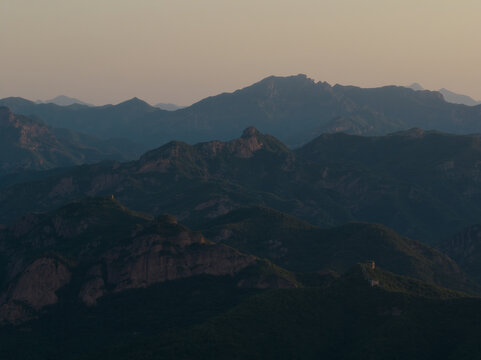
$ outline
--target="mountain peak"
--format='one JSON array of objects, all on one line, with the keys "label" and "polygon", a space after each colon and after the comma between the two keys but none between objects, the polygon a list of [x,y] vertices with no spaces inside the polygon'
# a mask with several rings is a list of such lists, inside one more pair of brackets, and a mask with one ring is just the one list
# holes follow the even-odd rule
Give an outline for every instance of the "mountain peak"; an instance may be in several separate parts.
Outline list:
[{"label": "mountain peak", "polygon": [[146,106],[150,107],[150,105],[146,102],[136,97],[134,97],[130,99],[120,103],[116,106],[141,106],[145,107]]},{"label": "mountain peak", "polygon": [[269,76],[263,79],[256,84],[280,84],[285,85],[302,84],[309,83],[311,84],[316,82],[305,74],[296,74],[298,75],[284,76],[274,76],[276,75]]},{"label": "mountain peak", "polygon": [[467,95],[459,94],[451,91],[445,88],[443,88],[438,91],[443,95],[443,96],[446,101],[451,103],[458,104],[463,104],[469,106],[473,106],[480,105],[481,103],[481,102],[478,101]]},{"label": "mountain peak", "polygon": [[407,87],[409,88],[413,89],[411,90],[420,91],[425,90],[419,83],[415,82],[413,83]]},{"label": "mountain peak", "polygon": [[261,135],[260,131],[255,128],[256,127],[251,126],[247,128],[242,132],[241,138],[249,138],[254,137],[260,135]]},{"label": "mountain peak", "polygon": [[75,98],[64,95],[60,95],[48,100],[43,101],[39,100],[36,102],[39,104],[45,104],[52,103],[61,106],[66,106],[75,105],[73,104],[88,106],[93,106],[76,98]]},{"label": "mountain peak", "polygon": [[179,105],[171,103],[159,103],[153,106],[162,110],[171,111],[175,111],[183,108],[187,106],[185,106]]}]

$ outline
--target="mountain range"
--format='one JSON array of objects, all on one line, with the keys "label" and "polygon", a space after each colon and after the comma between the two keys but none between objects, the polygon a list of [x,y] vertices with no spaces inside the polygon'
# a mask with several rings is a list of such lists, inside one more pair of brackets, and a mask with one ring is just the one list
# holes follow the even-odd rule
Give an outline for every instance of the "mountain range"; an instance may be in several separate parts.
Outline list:
[{"label": "mountain range", "polygon": [[[376,352],[371,358],[383,358],[402,345],[406,356],[447,353],[455,357],[467,352],[478,354],[473,347],[480,322],[477,310],[481,307],[480,298],[437,286],[441,281],[476,294],[480,289],[451,259],[431,248],[400,236],[382,226],[357,223],[329,229],[321,229],[286,214],[260,207],[239,209],[206,224],[202,233],[190,230],[170,215],[152,216],[130,210],[112,198],[83,198],[47,213],[26,215],[0,230],[0,326],[2,358],[17,359],[31,358],[44,359],[205,358],[236,354],[244,358],[271,358],[300,356],[305,359],[349,353],[353,356]],[[409,273],[418,279],[397,275],[379,268],[378,261],[401,274]],[[462,340],[440,344],[440,337],[459,335]],[[377,262],[356,262],[364,256]],[[325,266],[337,268],[341,275],[329,271]],[[272,345],[283,337],[281,348]],[[358,346],[354,339],[363,339],[364,346]],[[255,255],[267,255],[273,262]],[[260,231],[264,231],[271,236],[265,239]],[[275,264],[286,264],[290,271]],[[397,336],[386,334],[387,328]],[[413,328],[418,330],[412,339]]]},{"label": "mountain range", "polygon": [[0,99],[0,359],[22,360],[167,359],[477,359],[481,357],[481,139],[481,106],[451,104],[443,93],[395,86],[367,89],[323,83],[300,76],[267,78],[247,88],[211,97],[185,108],[164,110],[136,98],[116,105],[88,106],[66,98],[71,104],[36,103],[20,98]]},{"label": "mountain range", "polygon": [[178,110],[185,107],[186,106],[182,106],[171,103],[159,103],[153,106],[163,110],[172,111]]},{"label": "mountain range", "polygon": [[51,210],[72,200],[86,196],[108,196],[112,194],[129,207],[152,214],[171,213],[187,225],[195,228],[209,219],[213,219],[239,207],[261,205],[289,213],[320,226],[334,226],[350,221],[374,222],[385,225],[404,235],[437,247],[448,234],[454,234],[473,224],[477,224],[481,215],[480,171],[481,139],[479,135],[453,135],[416,129],[379,137],[370,137],[342,134],[324,134],[294,152],[273,136],[263,134],[252,127],[246,129],[240,138],[227,142],[214,141],[192,145],[175,141],[141,155],[139,160],[125,163],[111,162],[80,166],[52,173],[45,173],[31,180],[24,178],[21,183],[6,185],[0,189],[0,223],[5,224],[31,211]]},{"label": "mountain range", "polygon": [[60,95],[52,99],[43,101],[41,100],[36,101],[37,104],[42,104],[42,103],[46,104],[51,103],[61,106],[68,106],[76,104],[87,106],[94,106],[91,104],[89,104],[82,101],[78,99],[70,97],[64,95]]},{"label": "mountain range", "polygon": [[252,125],[262,131],[274,135],[291,147],[299,146],[326,132],[344,132],[361,135],[380,135],[416,127],[460,134],[481,132],[481,107],[447,103],[441,93],[428,91],[415,91],[406,87],[392,86],[370,89],[338,85],[332,86],[324,82],[316,82],[303,75],[287,77],[269,77],[243,89],[207,98],[190,106],[174,111],[161,110],[135,98],[117,105],[108,105],[97,107],[83,107],[79,105],[63,106],[52,104],[37,104],[21,98],[7,98],[0,100],[0,105],[7,106],[17,114],[38,116],[50,125],[88,133],[103,138],[124,137],[153,149],[173,139],[193,143],[215,139],[230,140],[246,127]]},{"label": "mountain range", "polygon": [[[38,100],[34,103],[39,104],[48,104],[50,103],[61,106],[68,106],[76,104],[81,105],[92,107],[93,105],[82,101],[78,99],[63,95],[61,95],[56,97],[49,100]],[[180,109],[185,106],[181,106],[171,103],[159,103],[153,106],[165,110],[172,111]]]},{"label": "mountain range", "polygon": [[[481,105],[481,101],[476,101],[471,97],[467,95],[459,94],[451,91],[445,88],[442,88],[438,90],[443,96],[446,101],[451,103],[458,104],[463,104],[469,106],[474,106]],[[417,91],[421,91],[425,90],[421,85],[417,83],[413,83],[408,87]]]},{"label": "mountain range", "polygon": [[1,130],[0,137],[0,176],[11,173],[16,173],[31,170],[43,170],[61,167],[65,167],[87,163],[98,162],[104,160],[128,160],[137,157],[141,151],[140,147],[126,140],[101,140],[93,136],[75,132],[70,130],[50,127],[41,121],[23,116],[14,114],[7,107],[0,107],[0,126]]}]

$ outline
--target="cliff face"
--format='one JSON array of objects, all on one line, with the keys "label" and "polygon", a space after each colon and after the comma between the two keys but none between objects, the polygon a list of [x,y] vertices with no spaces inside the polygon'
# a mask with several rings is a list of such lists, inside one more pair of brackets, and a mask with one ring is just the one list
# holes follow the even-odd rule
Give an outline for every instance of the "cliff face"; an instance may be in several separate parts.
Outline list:
[{"label": "cliff face", "polygon": [[134,238],[131,243],[111,249],[102,254],[98,262],[89,267],[87,271],[87,280],[82,286],[78,296],[87,305],[94,305],[97,299],[109,292],[116,293],[131,289],[144,288],[154,284],[191,277],[198,275],[228,275],[233,276],[248,266],[254,265],[256,261],[255,257],[242,254],[231,248],[224,246],[217,246],[206,242],[201,236],[185,232],[181,232],[169,238],[158,235],[151,235]]},{"label": "cliff face", "polygon": [[481,279],[481,225],[478,224],[468,227],[454,236],[446,239],[443,245],[443,250],[453,259],[475,280],[480,281]]},{"label": "cliff face", "polygon": [[98,199],[87,199],[67,206],[51,213],[27,216],[1,231],[0,242],[5,258],[3,262],[0,299],[0,323],[18,324],[36,317],[48,307],[57,305],[64,293],[74,294],[78,301],[88,306],[94,306],[103,296],[133,289],[145,288],[155,284],[202,275],[219,276],[229,276],[241,287],[294,287],[295,283],[281,276],[267,276],[260,272],[250,271],[246,278],[242,274],[246,269],[258,267],[259,260],[254,256],[243,254],[230,247],[213,243],[207,240],[199,233],[193,232],[168,215],[154,218],[128,210],[114,200]]}]

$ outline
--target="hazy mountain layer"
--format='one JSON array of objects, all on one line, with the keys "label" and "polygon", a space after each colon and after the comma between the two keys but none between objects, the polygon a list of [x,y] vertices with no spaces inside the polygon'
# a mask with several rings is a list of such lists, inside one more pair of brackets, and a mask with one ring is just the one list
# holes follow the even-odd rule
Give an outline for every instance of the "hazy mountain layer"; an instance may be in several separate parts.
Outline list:
[{"label": "hazy mountain layer", "polygon": [[84,102],[78,99],[70,97],[64,95],[60,95],[52,99],[43,101],[40,100],[35,103],[41,104],[44,103],[46,104],[51,103],[61,106],[68,106],[76,104],[81,105],[90,106],[94,106],[92,105]]},{"label": "hazy mountain layer", "polygon": [[[438,90],[443,96],[446,101],[451,103],[458,104],[463,104],[469,106],[474,106],[481,105],[481,102],[475,100],[469,96],[453,92],[445,88],[441,88],[443,89]],[[421,85],[417,83],[413,83],[408,87],[414,90],[419,91],[425,90]]]},{"label": "hazy mountain layer", "polygon": [[180,140],[193,143],[215,139],[222,140],[232,139],[247,126],[254,126],[277,137],[292,147],[298,146],[325,132],[343,132],[366,135],[380,135],[416,127],[429,130],[433,129],[460,134],[481,132],[481,106],[471,107],[446,102],[440,92],[417,91],[404,87],[392,86],[370,89],[338,85],[332,86],[324,82],[315,82],[304,75],[286,77],[270,77],[243,89],[207,98],[188,107],[174,111],[163,111],[137,99],[133,99],[120,104],[97,107],[84,107],[77,105],[62,107],[52,104],[37,104],[18,98],[7,98],[0,101],[4,105],[21,114],[35,114],[50,124],[88,133],[105,138],[116,137],[125,137],[153,148],[172,140]]},{"label": "hazy mountain layer", "polygon": [[23,116],[14,114],[4,107],[0,107],[0,175],[28,170],[40,170],[97,162],[104,160],[126,160],[135,158],[139,151],[139,147],[127,141],[121,140],[104,141],[90,135],[86,135],[68,130],[51,128],[40,121]]}]

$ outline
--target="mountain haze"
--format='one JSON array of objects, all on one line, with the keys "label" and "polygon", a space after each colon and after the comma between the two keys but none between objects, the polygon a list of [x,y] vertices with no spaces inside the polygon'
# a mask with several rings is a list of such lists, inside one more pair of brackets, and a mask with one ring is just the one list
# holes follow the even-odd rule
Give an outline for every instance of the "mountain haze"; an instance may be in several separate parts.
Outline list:
[{"label": "mountain haze", "polygon": [[64,95],[60,95],[52,99],[43,101],[39,100],[35,103],[52,103],[61,106],[67,106],[75,104],[83,105],[88,106],[93,106],[78,99],[70,97]]},{"label": "mountain haze", "polygon": [[[443,96],[446,101],[451,103],[458,104],[463,104],[469,106],[474,106],[481,105],[481,101],[477,101],[469,96],[453,92],[445,88],[443,88],[438,90]],[[408,87],[417,91],[421,91],[425,90],[421,85],[417,83],[413,83]]]},{"label": "mountain haze", "polygon": [[302,74],[288,77],[272,76],[232,93],[225,93],[204,99],[188,107],[173,111],[161,110],[135,98],[120,104],[86,108],[77,106],[59,107],[52,104],[37,104],[16,98],[0,99],[0,104],[9,107],[19,114],[39,116],[49,124],[89,133],[103,138],[116,137],[127,137],[131,140],[153,148],[172,140],[178,140],[193,143],[215,139],[222,140],[232,139],[247,126],[255,126],[261,131],[274,135],[291,147],[299,146],[325,132],[344,132],[362,135],[380,135],[416,127],[428,130],[432,129],[460,134],[481,132],[481,106],[470,107],[446,102],[441,92],[415,91],[405,87],[395,86],[367,89],[352,86],[332,85],[325,82],[316,82]]},{"label": "mountain haze", "polygon": [[20,172],[28,170],[42,170],[96,162],[104,160],[126,160],[135,158],[140,148],[127,141],[119,140],[103,141],[90,135],[86,135],[65,129],[52,128],[40,121],[23,116],[14,114],[5,107],[0,107],[0,126],[2,130],[0,134],[0,175]]},{"label": "mountain haze", "polygon": [[174,111],[185,107],[186,106],[182,106],[170,103],[159,103],[153,106],[159,108],[161,108],[159,109],[170,111]]}]

